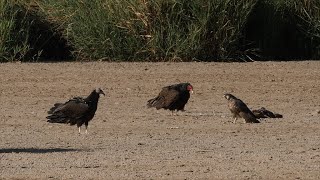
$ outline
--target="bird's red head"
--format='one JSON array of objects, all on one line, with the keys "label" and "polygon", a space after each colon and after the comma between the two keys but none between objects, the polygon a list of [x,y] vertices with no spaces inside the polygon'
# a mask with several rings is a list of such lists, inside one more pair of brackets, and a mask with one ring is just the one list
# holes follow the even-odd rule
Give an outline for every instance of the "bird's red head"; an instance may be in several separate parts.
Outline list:
[{"label": "bird's red head", "polygon": [[193,86],[189,84],[187,87],[187,90],[191,93],[193,93]]}]

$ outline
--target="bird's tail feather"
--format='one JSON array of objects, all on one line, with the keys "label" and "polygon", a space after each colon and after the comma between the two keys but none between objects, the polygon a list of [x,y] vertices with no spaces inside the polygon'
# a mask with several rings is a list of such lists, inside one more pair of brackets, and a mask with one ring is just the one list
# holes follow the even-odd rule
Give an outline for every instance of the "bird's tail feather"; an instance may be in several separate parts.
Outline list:
[{"label": "bird's tail feather", "polygon": [[147,106],[148,108],[155,107],[157,102],[157,98],[153,98],[153,99],[148,100]]},{"label": "bird's tail feather", "polygon": [[49,114],[53,114],[56,109],[61,105],[64,103],[55,103],[53,107],[51,108],[50,109],[47,113]]},{"label": "bird's tail feather", "polygon": [[240,113],[240,116],[244,118],[247,124],[248,123],[260,123],[260,121],[258,121],[253,113]]},{"label": "bird's tail feather", "polygon": [[71,120],[67,117],[62,115],[56,114],[51,115],[46,117],[48,119],[47,122],[54,123],[69,123],[70,121]]},{"label": "bird's tail feather", "polygon": [[277,118],[283,118],[283,115],[282,114],[274,113],[276,119]]},{"label": "bird's tail feather", "polygon": [[148,100],[147,106],[148,108],[155,107],[158,109],[159,109],[159,108],[163,102],[163,99],[162,98],[158,96],[158,97]]}]

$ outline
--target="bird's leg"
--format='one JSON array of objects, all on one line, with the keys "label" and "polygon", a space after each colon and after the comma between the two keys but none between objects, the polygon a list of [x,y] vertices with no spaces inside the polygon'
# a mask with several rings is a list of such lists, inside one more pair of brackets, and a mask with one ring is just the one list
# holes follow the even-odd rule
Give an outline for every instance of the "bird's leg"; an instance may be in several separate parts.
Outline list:
[{"label": "bird's leg", "polygon": [[234,117],[234,120],[233,122],[235,125],[237,118],[238,117]]},{"label": "bird's leg", "polygon": [[233,123],[235,124],[237,119],[237,115],[233,113],[233,116],[232,116],[234,119]]},{"label": "bird's leg", "polygon": [[[185,110],[183,109],[182,110],[177,110],[176,113],[177,116],[180,116],[181,114],[180,112],[184,112]],[[179,111],[181,111],[179,112]]]},{"label": "bird's leg", "polygon": [[173,110],[172,113],[173,116],[178,116],[179,114],[178,115],[178,110]]},{"label": "bird's leg", "polygon": [[82,127],[78,126],[79,132],[80,135],[81,133],[81,128]]},{"label": "bird's leg", "polygon": [[85,134],[88,134],[88,129],[87,131],[88,127],[88,122],[85,122]]}]

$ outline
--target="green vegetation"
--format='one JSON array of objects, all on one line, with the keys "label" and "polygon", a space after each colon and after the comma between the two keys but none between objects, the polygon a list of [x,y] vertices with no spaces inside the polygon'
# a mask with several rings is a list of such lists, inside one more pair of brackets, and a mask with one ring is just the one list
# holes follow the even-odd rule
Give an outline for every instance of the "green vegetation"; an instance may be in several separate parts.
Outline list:
[{"label": "green vegetation", "polygon": [[312,55],[311,59],[320,59],[320,1],[317,1],[307,0],[305,1],[294,1],[293,5],[291,8],[295,11],[291,14],[294,14],[294,17],[297,17],[298,21],[297,22],[297,26],[309,43],[310,43],[309,48],[311,56]]},{"label": "green vegetation", "polygon": [[320,1],[306,0],[302,1],[292,0],[284,0],[270,1],[264,0],[258,2],[251,15],[249,18],[245,33],[245,38],[250,45],[244,49],[257,48],[261,51],[261,55],[268,59],[320,59],[319,49],[320,43]]},{"label": "green vegetation", "polygon": [[235,51],[242,30],[246,21],[247,17],[254,5],[254,0],[248,1],[220,0],[210,1],[200,0],[196,1],[182,0],[156,0],[144,1],[140,0],[114,1],[99,0],[94,2],[90,1],[84,1],[70,0],[58,4],[53,0],[48,0],[42,4],[46,4],[47,11],[50,12],[51,17],[64,26],[64,35],[72,44],[75,48],[75,56],[79,58],[98,59],[127,60],[155,60],[159,61],[166,60],[191,60],[192,58],[203,59],[209,59],[226,58]]},{"label": "green vegetation", "polygon": [[[263,0],[194,0],[100,0],[92,1],[88,0],[80,1],[76,0],[60,1],[53,0],[15,1],[0,0],[0,61],[26,60],[47,59],[60,60],[64,57],[71,58],[70,52],[74,59],[83,60],[142,61],[191,61],[195,60],[208,61],[245,61],[258,59],[262,60],[267,58],[280,59],[300,59],[307,58],[320,59],[320,1],[306,0],[302,1],[292,0],[277,0],[273,1]],[[39,28],[46,28],[40,31]]]},{"label": "green vegetation", "polygon": [[[0,0],[0,61],[9,61],[20,60],[24,57],[27,52],[29,48],[27,41],[28,35],[29,37],[28,30],[29,24],[27,24],[17,5],[16,5],[10,1],[4,0]],[[17,18],[19,15],[21,19],[18,23]]]}]

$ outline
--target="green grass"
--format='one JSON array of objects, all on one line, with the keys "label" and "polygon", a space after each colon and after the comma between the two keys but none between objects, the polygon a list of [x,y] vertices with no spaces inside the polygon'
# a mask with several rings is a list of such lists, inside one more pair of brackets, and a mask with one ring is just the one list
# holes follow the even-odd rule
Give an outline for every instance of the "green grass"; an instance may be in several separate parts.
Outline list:
[{"label": "green grass", "polygon": [[[81,1],[75,0],[62,1],[50,0],[0,0],[0,62],[13,61],[17,60],[30,61],[40,58],[47,58],[61,52],[61,46],[59,39],[65,40],[70,49],[75,59],[82,60],[138,61],[233,61],[258,59],[262,57],[274,59],[307,58],[320,59],[320,1],[308,0],[276,0],[272,1],[264,0],[196,0],[192,1],[188,0],[99,0],[93,1],[85,0]],[[60,53],[57,57],[61,58],[66,53]]]},{"label": "green grass", "polygon": [[29,36],[28,31],[29,33],[30,22],[26,21],[25,13],[22,10],[22,5],[16,1],[0,0],[0,62],[18,61],[23,59],[26,54],[30,48],[27,41]]},{"label": "green grass", "polygon": [[247,45],[244,42],[245,48],[243,49],[258,49],[262,59],[268,60],[272,59],[291,60],[314,59],[320,59],[319,49],[320,41],[319,37],[320,25],[319,27],[320,19],[320,1],[316,1],[278,0],[271,1],[265,0],[260,0],[257,4],[249,18],[245,32],[244,32]]},{"label": "green grass", "polygon": [[227,58],[233,54],[236,49],[241,32],[246,22],[247,17],[255,3],[255,0],[242,0],[238,1],[230,0],[216,0],[212,1],[198,0],[194,1],[184,0],[153,0],[145,1],[139,0],[117,1],[102,0],[94,1],[79,1],[71,0],[61,3],[51,0],[47,0],[42,3],[44,7],[52,16],[51,18],[54,19],[64,26],[64,35],[76,49],[75,53],[76,57],[83,59],[128,60],[141,60],[154,61],[175,60],[179,61],[182,59],[186,61],[195,59],[206,60],[210,60],[220,58]]},{"label": "green grass", "polygon": [[319,59],[320,57],[320,1],[317,1],[308,0],[304,1],[293,1],[291,10],[292,8],[296,11],[292,14],[296,15],[293,17],[298,19],[297,24],[298,27],[301,32],[305,35],[304,38],[306,38],[310,43],[310,48],[309,46],[312,55],[311,59]]}]

